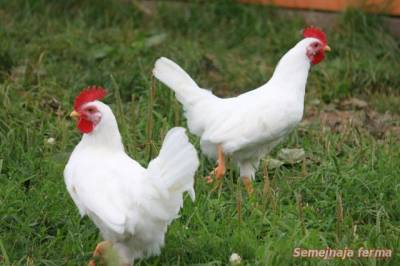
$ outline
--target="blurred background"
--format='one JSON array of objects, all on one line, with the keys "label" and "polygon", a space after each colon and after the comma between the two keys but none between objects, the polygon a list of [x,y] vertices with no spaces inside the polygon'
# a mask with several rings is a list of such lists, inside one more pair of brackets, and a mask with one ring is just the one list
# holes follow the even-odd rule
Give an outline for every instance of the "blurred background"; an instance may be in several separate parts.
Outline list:
[{"label": "blurred background", "polygon": [[[81,219],[64,186],[62,172],[70,153],[81,137],[68,115],[72,109],[74,97],[86,86],[96,84],[108,89],[109,95],[105,100],[116,114],[127,152],[144,165],[156,154],[167,130],[173,126],[186,126],[180,106],[169,89],[157,83],[152,87],[151,70],[156,59],[161,56],[169,57],[183,67],[202,87],[211,88],[218,96],[229,97],[257,87],[268,80],[280,58],[302,38],[301,33],[304,26],[315,25],[325,30],[332,51],[321,64],[312,67],[307,84],[304,119],[299,128],[262,163],[270,166],[266,172],[260,167],[255,186],[255,198],[249,198],[243,193],[242,221],[237,217],[236,204],[238,170],[233,168],[227,175],[226,184],[220,193],[213,194],[201,178],[214,166],[201,155],[201,165],[196,183],[197,199],[194,204],[187,199],[181,217],[172,224],[166,237],[166,246],[159,257],[141,261],[137,265],[227,265],[231,253],[237,252],[245,265],[320,265],[320,260],[299,260],[292,257],[293,248],[339,248],[350,247],[389,248],[394,251],[391,259],[383,260],[354,258],[343,261],[328,261],[335,265],[400,265],[399,247],[400,223],[399,143],[400,129],[400,1],[283,1],[243,0],[189,1],[89,0],[85,1],[18,0],[0,2],[0,264],[11,265],[84,265],[100,236],[88,219]],[[301,149],[303,156],[294,160],[281,155],[281,148]],[[198,148],[198,139],[191,135],[191,140]]]}]

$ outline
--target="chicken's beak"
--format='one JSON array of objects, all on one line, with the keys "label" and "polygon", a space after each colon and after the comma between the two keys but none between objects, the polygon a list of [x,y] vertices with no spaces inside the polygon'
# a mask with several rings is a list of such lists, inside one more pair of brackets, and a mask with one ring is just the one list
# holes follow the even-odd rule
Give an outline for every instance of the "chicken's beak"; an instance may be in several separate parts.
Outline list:
[{"label": "chicken's beak", "polygon": [[327,44],[324,48],[325,53],[326,52],[330,52],[331,50],[331,49]]},{"label": "chicken's beak", "polygon": [[76,119],[80,117],[80,114],[74,110],[70,113],[70,117],[75,118]]}]

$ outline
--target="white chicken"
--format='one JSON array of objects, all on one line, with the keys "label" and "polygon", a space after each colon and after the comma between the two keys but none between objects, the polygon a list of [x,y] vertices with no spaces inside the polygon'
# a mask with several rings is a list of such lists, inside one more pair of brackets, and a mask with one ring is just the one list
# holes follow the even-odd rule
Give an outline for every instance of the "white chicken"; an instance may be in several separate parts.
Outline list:
[{"label": "white chicken", "polygon": [[[166,136],[158,157],[150,162],[147,169],[132,159],[125,153],[118,127],[117,122],[109,106],[99,101],[105,96],[105,89],[92,87],[83,91],[76,97],[73,111],[70,116],[77,118],[77,127],[84,134],[81,140],[72,153],[64,171],[64,176],[67,189],[82,216],[88,215],[99,229],[105,241],[98,244],[93,256],[102,256],[105,249],[109,247],[118,253],[122,265],[131,265],[135,259],[159,254],[164,242],[164,237],[169,223],[176,217],[183,204],[183,192],[187,191],[194,201],[195,196],[194,186],[194,175],[199,163],[196,151],[189,142],[184,129],[179,127],[171,129]],[[91,260],[88,265],[95,265],[95,261]]]},{"label": "white chicken", "polygon": [[[230,155],[233,161],[237,163],[240,169],[240,175],[249,194],[253,191],[251,180],[255,179],[255,172],[259,165],[260,160],[287,135],[292,131],[301,120],[303,115],[305,89],[308,75],[311,64],[317,64],[324,59],[325,51],[331,51],[326,41],[325,33],[314,27],[308,27],[303,32],[304,39],[300,41],[281,58],[270,80],[265,84],[258,88],[235,97],[222,99],[214,95],[208,90],[200,88],[187,73],[172,61],[166,58],[161,58],[156,61],[153,73],[155,77],[174,91],[178,100],[183,105],[188,124],[189,130],[200,138],[201,149],[208,157],[217,158],[217,166],[213,172],[217,180],[221,180],[225,172],[225,155]],[[208,176],[208,182],[212,182],[212,178]]]}]

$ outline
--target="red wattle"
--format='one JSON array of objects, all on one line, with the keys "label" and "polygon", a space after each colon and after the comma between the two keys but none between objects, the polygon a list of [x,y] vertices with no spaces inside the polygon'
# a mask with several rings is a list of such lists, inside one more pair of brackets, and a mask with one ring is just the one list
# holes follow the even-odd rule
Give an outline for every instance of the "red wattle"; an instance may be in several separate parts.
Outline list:
[{"label": "red wattle", "polygon": [[84,119],[80,118],[77,124],[78,129],[83,133],[91,133],[94,128],[94,126],[92,122]]},{"label": "red wattle", "polygon": [[325,56],[324,52],[320,52],[316,54],[311,62],[311,63],[315,65],[322,61],[323,60]]}]

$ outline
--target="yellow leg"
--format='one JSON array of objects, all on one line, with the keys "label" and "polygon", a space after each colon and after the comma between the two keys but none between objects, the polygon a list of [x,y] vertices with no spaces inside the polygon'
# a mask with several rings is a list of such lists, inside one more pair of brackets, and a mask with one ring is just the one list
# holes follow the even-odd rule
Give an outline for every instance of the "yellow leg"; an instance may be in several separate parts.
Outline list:
[{"label": "yellow leg", "polygon": [[254,191],[253,187],[252,182],[249,177],[244,176],[243,178],[242,176],[243,183],[245,187],[248,194],[248,195],[252,195],[252,194]]},{"label": "yellow leg", "polygon": [[[95,257],[99,257],[101,262],[101,265],[104,265],[104,260],[103,256],[106,250],[110,247],[111,247],[112,243],[111,241],[103,241],[99,243],[98,243],[94,251],[92,256]],[[91,259],[88,264],[88,266],[95,266],[97,265],[95,260],[93,259]]]},{"label": "yellow leg", "polygon": [[[223,150],[222,145],[218,144],[217,147],[217,164],[216,168],[212,171],[212,175],[215,175],[217,181],[221,181],[226,172],[225,161],[225,156]],[[213,182],[212,176],[211,175],[205,177],[207,183],[209,183],[209,184]]]},{"label": "yellow leg", "polygon": [[218,163],[218,164],[215,170],[214,169],[215,175],[217,180],[221,180],[225,174],[226,170],[225,163],[225,156],[223,150],[222,145],[217,145]]}]

